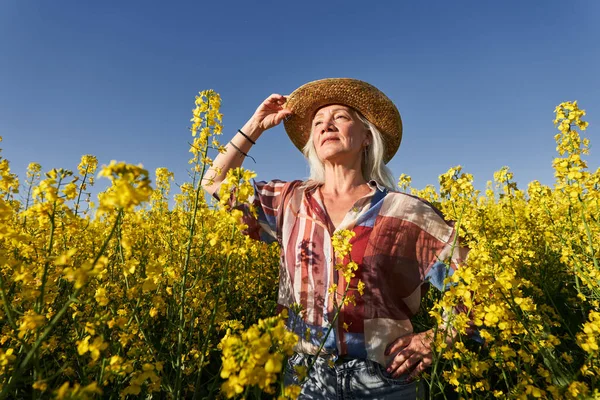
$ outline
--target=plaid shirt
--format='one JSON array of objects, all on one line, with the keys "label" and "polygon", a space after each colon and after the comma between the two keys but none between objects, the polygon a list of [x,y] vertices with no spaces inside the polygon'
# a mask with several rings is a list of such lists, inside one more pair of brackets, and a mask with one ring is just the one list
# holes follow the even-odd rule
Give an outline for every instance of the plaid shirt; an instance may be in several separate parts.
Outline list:
[{"label": "plaid shirt", "polygon": [[[366,285],[362,296],[355,290],[350,290],[348,294],[355,294],[356,304],[343,305],[335,326],[327,337],[322,351],[338,356],[346,355],[359,358],[367,358],[385,365],[389,358],[384,356],[385,347],[395,339],[413,331],[410,319],[418,312],[422,296],[429,283],[441,290],[445,290],[444,279],[453,273],[457,264],[466,257],[466,250],[455,245],[455,231],[452,224],[445,221],[439,211],[423,199],[402,193],[391,192],[371,180],[371,192],[358,200],[337,229],[353,230],[351,258],[359,267],[349,285],[356,289],[359,278]],[[255,196],[251,199],[258,212],[257,220],[246,213],[247,235],[268,242],[278,241],[281,247],[278,305],[289,310],[296,302],[303,309],[298,316],[291,311],[287,326],[301,336],[297,351],[314,355],[336,313],[328,289],[333,283],[338,285],[338,304],[346,284],[343,275],[334,268],[335,258],[331,240],[335,229],[326,213],[320,193],[315,187],[304,188],[301,181],[286,182],[275,180],[268,182],[255,182]],[[452,262],[447,266],[443,261],[451,258]]]}]

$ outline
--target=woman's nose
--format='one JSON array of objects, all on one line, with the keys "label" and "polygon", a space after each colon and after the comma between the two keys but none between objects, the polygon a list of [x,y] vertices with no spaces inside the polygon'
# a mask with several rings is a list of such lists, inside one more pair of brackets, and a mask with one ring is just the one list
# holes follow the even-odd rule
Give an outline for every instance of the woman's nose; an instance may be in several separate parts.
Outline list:
[{"label": "woman's nose", "polygon": [[332,119],[326,118],[325,118],[322,123],[321,129],[321,133],[324,133],[330,130],[333,126]]}]

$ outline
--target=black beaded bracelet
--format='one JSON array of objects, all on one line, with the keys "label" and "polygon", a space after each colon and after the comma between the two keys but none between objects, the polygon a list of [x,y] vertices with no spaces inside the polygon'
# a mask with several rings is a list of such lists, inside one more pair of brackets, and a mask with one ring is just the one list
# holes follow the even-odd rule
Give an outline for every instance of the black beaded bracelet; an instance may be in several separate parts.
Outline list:
[{"label": "black beaded bracelet", "polygon": [[254,163],[256,163],[255,159],[251,156],[244,152],[232,142],[230,141],[229,143],[240,153],[246,157],[248,157],[253,160]]},{"label": "black beaded bracelet", "polygon": [[254,145],[257,143],[253,140],[243,132],[242,133],[241,129],[238,129],[238,132],[243,135],[246,139]]}]

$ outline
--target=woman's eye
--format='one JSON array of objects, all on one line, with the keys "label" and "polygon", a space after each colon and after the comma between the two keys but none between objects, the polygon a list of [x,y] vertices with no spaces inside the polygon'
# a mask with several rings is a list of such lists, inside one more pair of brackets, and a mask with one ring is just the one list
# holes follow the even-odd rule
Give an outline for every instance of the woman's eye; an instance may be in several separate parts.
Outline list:
[{"label": "woman's eye", "polygon": [[[337,115],[333,118],[336,119],[337,119],[341,117],[346,119],[349,118],[344,115]],[[323,122],[322,121],[318,121],[314,123],[314,126],[316,126]]]}]

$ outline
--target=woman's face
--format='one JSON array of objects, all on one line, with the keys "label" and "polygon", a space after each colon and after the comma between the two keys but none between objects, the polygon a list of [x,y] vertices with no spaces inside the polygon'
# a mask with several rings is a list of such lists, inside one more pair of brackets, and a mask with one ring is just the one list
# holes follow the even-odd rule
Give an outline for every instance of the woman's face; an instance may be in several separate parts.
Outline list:
[{"label": "woman's face", "polygon": [[342,105],[329,105],[318,109],[312,121],[312,131],[311,136],[318,156],[320,160],[338,163],[345,163],[349,161],[355,160],[360,157],[364,147],[369,146],[369,132],[350,107]]}]

